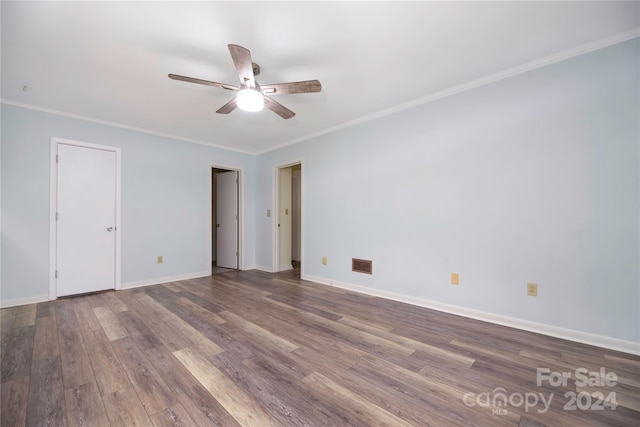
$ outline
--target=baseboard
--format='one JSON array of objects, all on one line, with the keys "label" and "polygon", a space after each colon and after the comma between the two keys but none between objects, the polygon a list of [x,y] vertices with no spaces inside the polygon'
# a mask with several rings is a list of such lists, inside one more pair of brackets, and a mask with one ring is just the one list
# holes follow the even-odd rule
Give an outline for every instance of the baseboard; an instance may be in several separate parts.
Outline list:
[{"label": "baseboard", "polygon": [[166,283],[177,281],[200,278],[203,277],[211,276],[211,271],[204,271],[206,272],[201,272],[185,274],[181,275],[156,278],[140,281],[122,283],[121,288],[122,290],[127,289],[142,287]]},{"label": "baseboard", "polygon": [[314,276],[304,275],[302,279],[339,288],[396,301],[483,321],[563,339],[632,354],[640,355],[640,343],[554,326],[468,308],[387,291],[380,290],[343,282],[334,281],[329,279]]},{"label": "baseboard", "polygon": [[[333,286],[333,284],[331,280],[316,276],[301,274],[301,279],[303,280],[307,280],[312,282],[326,285]],[[363,291],[362,291],[362,293],[368,293]]]},{"label": "baseboard", "polygon": [[5,300],[0,300],[0,308],[6,308],[11,307],[31,304],[45,302],[49,301],[49,294],[44,294],[42,295],[25,298],[20,298]]},{"label": "baseboard", "polygon": [[271,267],[262,266],[258,265],[255,265],[253,268],[257,270],[263,271],[265,272],[272,273],[273,271]]}]

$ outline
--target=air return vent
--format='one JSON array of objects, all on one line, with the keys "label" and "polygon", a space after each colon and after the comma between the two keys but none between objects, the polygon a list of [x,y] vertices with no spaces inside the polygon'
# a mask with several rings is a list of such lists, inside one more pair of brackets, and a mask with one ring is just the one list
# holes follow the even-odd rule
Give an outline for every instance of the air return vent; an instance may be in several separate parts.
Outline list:
[{"label": "air return vent", "polygon": [[361,273],[372,274],[372,262],[371,260],[367,260],[352,258],[352,271]]}]

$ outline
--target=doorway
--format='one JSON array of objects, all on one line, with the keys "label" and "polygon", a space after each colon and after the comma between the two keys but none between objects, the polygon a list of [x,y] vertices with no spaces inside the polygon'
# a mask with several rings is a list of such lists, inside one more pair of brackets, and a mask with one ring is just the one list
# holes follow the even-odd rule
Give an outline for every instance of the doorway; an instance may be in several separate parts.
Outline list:
[{"label": "doorway", "polygon": [[66,296],[120,288],[120,149],[111,147],[53,138],[51,142],[50,241],[50,299]]},{"label": "doorway", "polygon": [[224,169],[213,166],[212,171],[212,246],[212,274],[216,274],[240,269],[240,226],[239,203],[240,175],[238,170]]},{"label": "doorway", "polygon": [[301,268],[302,258],[302,163],[295,163],[276,168],[275,179],[275,201],[276,211],[274,239],[274,272]]}]

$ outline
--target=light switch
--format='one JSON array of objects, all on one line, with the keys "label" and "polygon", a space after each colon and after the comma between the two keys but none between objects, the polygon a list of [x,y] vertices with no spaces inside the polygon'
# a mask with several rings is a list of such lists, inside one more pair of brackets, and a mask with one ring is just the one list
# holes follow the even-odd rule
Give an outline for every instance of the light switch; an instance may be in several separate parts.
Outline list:
[{"label": "light switch", "polygon": [[289,211],[288,208],[285,208],[285,215],[288,215]]},{"label": "light switch", "polygon": [[459,285],[459,274],[457,273],[451,273],[451,284],[455,285]]},{"label": "light switch", "polygon": [[271,212],[270,209],[267,209],[267,217],[270,217],[271,216]]}]

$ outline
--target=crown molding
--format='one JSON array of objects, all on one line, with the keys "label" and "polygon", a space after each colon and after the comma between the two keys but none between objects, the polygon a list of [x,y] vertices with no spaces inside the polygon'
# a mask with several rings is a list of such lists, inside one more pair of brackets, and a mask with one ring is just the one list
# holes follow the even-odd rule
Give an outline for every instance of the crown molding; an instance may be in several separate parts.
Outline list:
[{"label": "crown molding", "polygon": [[94,123],[118,128],[127,130],[156,136],[180,141],[187,142],[239,153],[251,155],[255,155],[255,153],[243,150],[236,149],[203,141],[155,131],[119,123],[76,114],[30,104],[13,101],[8,99],[0,98],[0,103],[31,110],[60,116]]},{"label": "crown molding", "polygon": [[623,32],[589,43],[560,52],[473,80],[409,101],[405,103],[364,116],[318,132],[288,141],[271,149],[263,151],[256,154],[262,154],[280,149],[288,146],[347,128],[425,104],[463,92],[515,76],[575,57],[617,44],[640,37],[640,26],[631,30]]},{"label": "crown molding", "polygon": [[95,123],[171,139],[198,144],[229,151],[255,156],[278,150],[288,146],[312,139],[347,128],[431,102],[505,79],[591,52],[640,37],[640,26],[636,28],[619,33],[573,48],[560,52],[464,83],[370,114],[343,123],[317,132],[293,139],[266,150],[254,152],[215,144],[208,142],[179,136],[95,118],[0,98],[0,103]]}]

